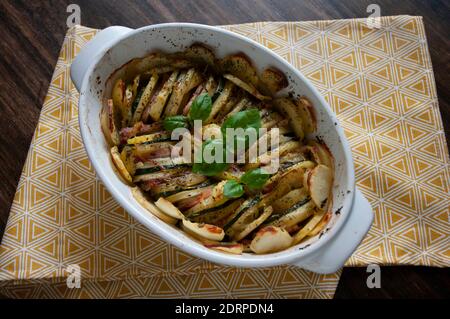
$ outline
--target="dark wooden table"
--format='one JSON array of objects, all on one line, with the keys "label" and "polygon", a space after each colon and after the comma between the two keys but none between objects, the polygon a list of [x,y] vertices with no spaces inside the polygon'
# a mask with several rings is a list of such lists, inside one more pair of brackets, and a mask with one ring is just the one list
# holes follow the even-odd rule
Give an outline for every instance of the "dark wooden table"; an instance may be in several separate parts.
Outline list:
[{"label": "dark wooden table", "polygon": [[[366,8],[370,3],[380,4],[382,16],[406,14],[423,16],[433,65],[441,112],[448,142],[450,138],[450,2],[445,0],[395,0],[319,0],[312,1],[274,0],[239,0],[156,1],[88,0],[50,1],[0,0],[0,111],[0,218],[0,238],[6,224],[9,210],[41,108],[66,30],[67,6],[73,2],[81,7],[81,25],[97,28],[104,28],[111,25],[122,25],[134,28],[150,24],[165,22],[194,22],[215,25],[262,21],[297,21],[367,17]],[[335,298],[394,298],[399,297],[422,298],[450,298],[450,270],[422,267],[382,267],[382,289],[368,289],[366,285],[367,274],[365,268],[345,268]]]}]

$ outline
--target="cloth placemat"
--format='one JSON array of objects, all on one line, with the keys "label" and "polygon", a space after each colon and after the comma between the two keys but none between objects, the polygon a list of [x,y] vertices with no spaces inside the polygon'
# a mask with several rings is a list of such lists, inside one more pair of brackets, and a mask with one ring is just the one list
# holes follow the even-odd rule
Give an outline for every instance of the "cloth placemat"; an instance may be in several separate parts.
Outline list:
[{"label": "cloth placemat", "polygon": [[[129,216],[113,199],[96,176],[84,150],[80,136],[77,117],[78,94],[69,77],[70,63],[83,45],[93,37],[98,30],[77,26],[67,32],[12,206],[4,237],[0,246],[0,294],[10,297],[65,297],[76,298],[109,297],[163,297],[332,298],[341,272],[328,276],[314,274],[291,266],[283,266],[254,270],[219,266],[191,256],[162,241]],[[449,158],[437,102],[432,70],[422,20],[419,16],[382,17],[380,29],[369,29],[364,19],[304,22],[267,22],[223,27],[253,39],[272,49],[302,71],[316,86],[337,113],[352,146],[358,185],[375,209],[375,222],[369,234],[349,261],[347,265],[364,265],[368,263],[448,266],[450,258],[449,235]],[[68,265],[79,265],[82,275],[82,289],[69,289],[65,283]]]}]

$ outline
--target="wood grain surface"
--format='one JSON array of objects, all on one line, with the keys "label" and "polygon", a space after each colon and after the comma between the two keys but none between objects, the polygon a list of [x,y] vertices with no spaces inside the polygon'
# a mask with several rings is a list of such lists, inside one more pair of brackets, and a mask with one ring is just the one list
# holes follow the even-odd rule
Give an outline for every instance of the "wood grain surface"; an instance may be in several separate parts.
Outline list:
[{"label": "wood grain surface", "polygon": [[[367,17],[366,8],[370,3],[379,4],[383,16],[406,14],[423,16],[432,61],[439,99],[439,103],[448,144],[450,139],[450,1],[442,0],[377,0],[303,0],[262,0],[132,1],[113,0],[51,1],[0,0],[0,166],[0,238],[6,224],[10,207],[40,111],[67,27],[67,6],[73,2],[81,7],[81,25],[102,29],[112,25],[122,25],[135,28],[150,24],[166,22],[194,22],[214,25],[264,21],[299,21]],[[450,298],[450,270],[422,267],[382,267],[382,289],[368,289],[366,285],[367,274],[365,268],[345,268],[335,298]]]}]

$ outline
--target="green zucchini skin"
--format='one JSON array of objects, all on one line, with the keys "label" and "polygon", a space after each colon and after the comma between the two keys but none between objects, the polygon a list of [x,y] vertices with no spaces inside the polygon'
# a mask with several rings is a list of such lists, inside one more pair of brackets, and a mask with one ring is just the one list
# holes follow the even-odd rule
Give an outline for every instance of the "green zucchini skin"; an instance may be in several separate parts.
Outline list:
[{"label": "green zucchini skin", "polygon": [[264,224],[268,224],[279,219],[280,218],[292,212],[308,203],[311,199],[308,195],[307,197],[300,201],[295,204],[288,209],[280,213],[274,214],[269,217],[264,223]]},{"label": "green zucchini skin", "polygon": [[163,192],[159,193],[152,196],[152,197],[158,199],[156,198],[163,197],[167,197],[182,191],[192,190],[209,186],[214,184],[214,182],[210,180],[207,180],[203,182],[202,183],[187,187],[185,187],[179,186],[181,187],[174,190],[165,192]]},{"label": "green zucchini skin", "polygon": [[131,112],[134,116],[135,111],[137,108],[142,97],[143,93],[145,89],[145,87],[144,87],[137,93],[136,97],[133,102],[131,110]]},{"label": "green zucchini skin", "polygon": [[156,166],[145,168],[136,169],[135,176],[149,174],[157,172],[168,169],[172,169],[179,168],[188,167],[191,165],[185,164],[175,164],[171,165],[166,165]]},{"label": "green zucchini skin", "polygon": [[[135,144],[138,145],[147,145],[159,143],[171,141],[171,137],[161,137],[163,138],[154,139],[156,140],[148,141],[143,143]],[[125,144],[128,146],[136,146],[133,144]]]},{"label": "green zucchini skin", "polygon": [[223,229],[226,230],[232,226],[247,210],[253,207],[258,204],[261,200],[262,199],[260,194],[258,194],[251,200],[246,204],[241,206],[236,214],[228,223],[224,225]]},{"label": "green zucchini skin", "polygon": [[214,212],[222,209],[230,205],[233,202],[226,202],[221,205],[203,210],[196,212],[186,216],[186,217],[191,218],[199,217],[200,216]]}]

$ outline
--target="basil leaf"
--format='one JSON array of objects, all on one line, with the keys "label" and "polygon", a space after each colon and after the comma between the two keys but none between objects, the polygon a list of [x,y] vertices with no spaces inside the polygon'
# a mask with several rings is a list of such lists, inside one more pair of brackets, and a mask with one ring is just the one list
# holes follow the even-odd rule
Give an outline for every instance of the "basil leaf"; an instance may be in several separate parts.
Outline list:
[{"label": "basil leaf", "polygon": [[[227,137],[226,132],[227,128],[237,129],[238,128],[242,128],[244,131],[244,136],[242,136],[235,134],[233,144],[234,142],[234,150],[229,147],[229,151],[237,151],[238,141],[245,143],[245,149],[248,149],[250,145],[249,140],[249,135],[256,134],[256,138],[258,138],[259,128],[263,127],[262,126],[261,121],[261,117],[258,109],[248,109],[250,110],[240,111],[226,119],[221,128],[223,136],[226,138]],[[248,132],[251,130],[256,130],[256,132]]]},{"label": "basil leaf", "polygon": [[165,118],[163,122],[163,126],[165,130],[169,131],[173,131],[177,128],[189,128],[189,120],[186,116],[180,115],[176,115],[178,116],[173,116]]},{"label": "basil leaf", "polygon": [[211,97],[207,94],[209,93],[204,93],[200,95],[199,95],[193,102],[190,108],[189,114],[189,118],[192,120],[206,120],[209,116],[211,112],[212,108],[212,102]]},{"label": "basil leaf", "polygon": [[[195,154],[195,160],[191,170],[195,173],[200,174],[207,176],[213,176],[226,170],[229,165],[226,161],[226,157],[225,144],[222,139],[214,139],[203,142],[201,150],[201,154]],[[204,154],[210,154],[215,157],[215,150],[219,150],[222,152],[222,156],[219,158],[214,158],[213,162],[208,163],[204,157]]]},{"label": "basil leaf", "polygon": [[226,128],[242,128],[245,130],[251,128],[258,130],[261,126],[261,117],[258,109],[251,109],[238,112],[226,119],[221,128],[224,136],[226,135]]},{"label": "basil leaf", "polygon": [[244,190],[243,185],[234,180],[229,180],[225,183],[224,188],[224,193],[225,197],[230,198],[237,198],[241,197],[244,193]]},{"label": "basil leaf", "polygon": [[246,172],[240,179],[242,183],[246,184],[249,188],[254,190],[262,188],[271,176],[271,174],[267,173],[264,169],[260,168],[258,168]]}]

